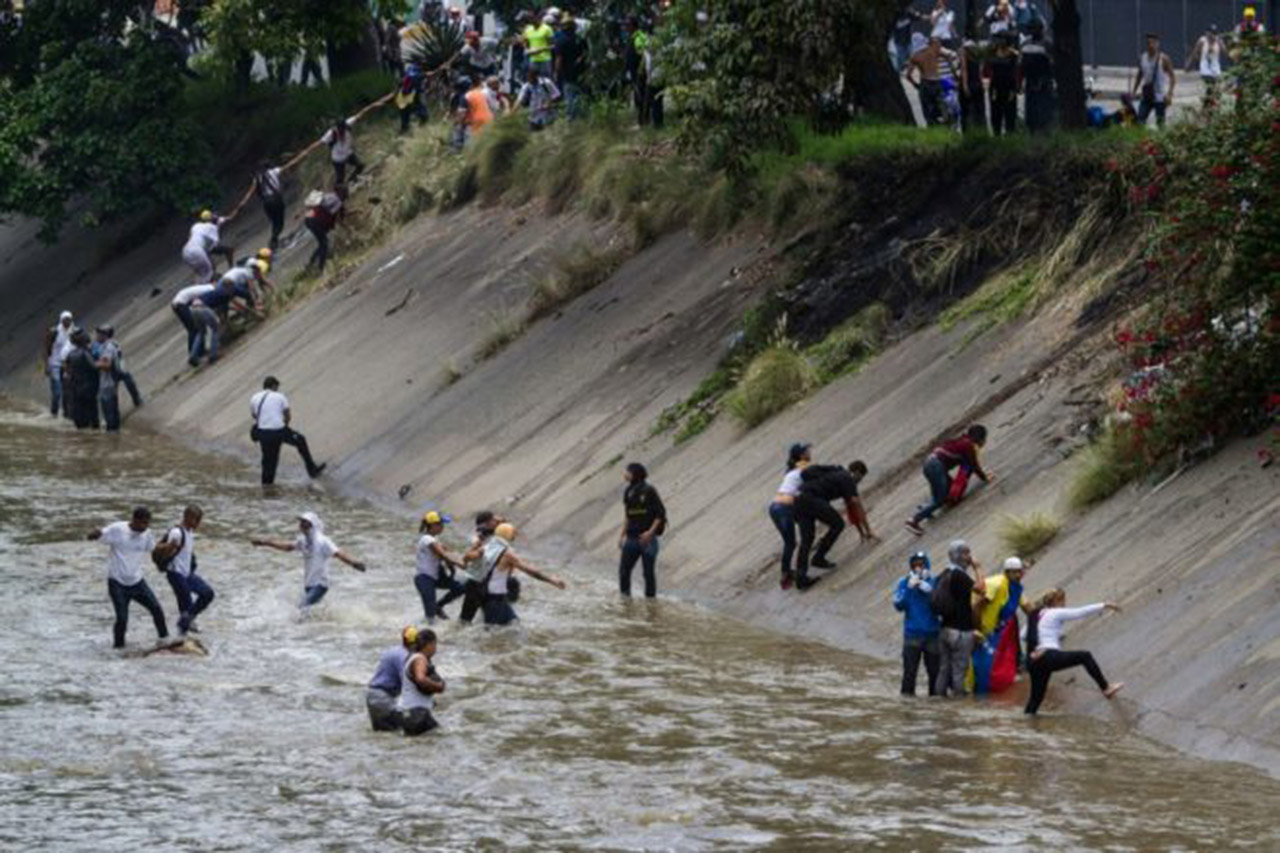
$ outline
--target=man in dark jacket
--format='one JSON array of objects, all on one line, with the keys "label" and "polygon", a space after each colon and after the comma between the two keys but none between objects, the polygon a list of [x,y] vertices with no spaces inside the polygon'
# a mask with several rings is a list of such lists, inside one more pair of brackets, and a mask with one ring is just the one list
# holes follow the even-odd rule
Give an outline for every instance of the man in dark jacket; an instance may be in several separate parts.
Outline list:
[{"label": "man in dark jacket", "polygon": [[[941,622],[938,670],[933,692],[941,697],[966,695],[965,677],[970,664],[975,641],[982,636],[976,630],[971,596],[975,592],[982,594],[986,588],[980,565],[973,557],[969,545],[963,540],[954,540],[948,548],[948,565],[935,584],[932,600]],[[940,600],[944,606],[937,607]]]},{"label": "man in dark jacket", "polygon": [[66,359],[66,369],[71,387],[71,412],[77,429],[98,429],[100,424],[98,402],[99,380],[99,369],[90,349],[91,343],[88,332],[82,329],[76,329],[71,339],[73,347]]},{"label": "man in dark jacket", "polygon": [[[857,527],[864,540],[874,538],[866,519],[857,491],[858,484],[867,474],[867,466],[861,461],[855,461],[846,468],[826,465],[811,465],[802,473],[802,485],[794,507],[796,522],[800,530],[800,539],[798,551],[796,589],[804,591],[818,582],[808,577],[809,566],[827,569],[836,567],[826,557],[844,528],[844,521],[831,505],[831,500],[844,499],[850,522]],[[813,550],[817,521],[821,521],[827,529],[810,561],[810,555]]]},{"label": "man in dark jacket", "polygon": [[631,596],[631,576],[637,562],[642,560],[646,598],[656,598],[656,563],[659,547],[659,538],[665,530],[667,520],[665,508],[656,489],[647,482],[647,469],[639,463],[630,463],[626,470],[627,487],[624,493],[625,520],[619,539],[620,552],[619,579],[621,595]]}]

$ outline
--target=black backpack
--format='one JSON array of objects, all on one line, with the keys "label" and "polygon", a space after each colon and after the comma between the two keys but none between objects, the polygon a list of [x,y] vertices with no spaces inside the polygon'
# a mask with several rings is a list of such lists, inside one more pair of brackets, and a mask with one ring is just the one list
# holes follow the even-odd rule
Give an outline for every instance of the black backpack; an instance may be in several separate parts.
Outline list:
[{"label": "black backpack", "polygon": [[952,576],[955,570],[951,568],[947,568],[936,581],[930,595],[930,605],[932,612],[944,621],[948,621],[954,612],[955,600],[951,590],[951,584]]},{"label": "black backpack", "polygon": [[177,555],[185,547],[186,541],[186,536],[185,531],[180,525],[175,528],[180,532],[181,538],[179,546],[173,553],[167,556],[161,556],[160,550],[168,541],[168,537],[162,542],[152,551],[151,556],[153,562],[159,571],[168,571]]}]

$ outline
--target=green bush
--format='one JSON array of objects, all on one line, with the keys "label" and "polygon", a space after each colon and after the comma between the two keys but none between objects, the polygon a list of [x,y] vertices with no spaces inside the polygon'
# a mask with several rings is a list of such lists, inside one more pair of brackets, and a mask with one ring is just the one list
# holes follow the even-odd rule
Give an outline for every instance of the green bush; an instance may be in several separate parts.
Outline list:
[{"label": "green bush", "polygon": [[784,343],[777,343],[753,358],[735,389],[731,392],[726,401],[727,409],[749,428],[756,426],[800,400],[815,386],[815,376],[807,360],[793,347]]},{"label": "green bush", "polygon": [[524,119],[518,115],[492,122],[474,142],[469,156],[476,169],[475,177],[477,190],[485,201],[494,202],[503,195],[512,184],[516,171],[517,158],[530,142],[531,134]]},{"label": "green bush", "polygon": [[1061,522],[1046,513],[1036,512],[1022,517],[1004,515],[1001,520],[999,535],[1006,554],[1029,558],[1042,551],[1061,529]]},{"label": "green bush", "polygon": [[832,330],[823,340],[806,350],[806,356],[814,371],[818,384],[826,384],[841,376],[856,370],[880,349],[891,318],[890,310],[881,303],[874,303]]}]

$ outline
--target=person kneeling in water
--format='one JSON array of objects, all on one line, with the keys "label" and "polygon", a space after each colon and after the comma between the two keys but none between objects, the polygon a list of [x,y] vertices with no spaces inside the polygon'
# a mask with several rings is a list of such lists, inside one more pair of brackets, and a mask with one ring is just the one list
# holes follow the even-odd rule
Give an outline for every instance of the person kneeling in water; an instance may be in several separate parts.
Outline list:
[{"label": "person kneeling in water", "polygon": [[511,605],[509,593],[510,581],[516,571],[521,571],[536,579],[562,590],[566,588],[565,582],[553,575],[543,573],[522,560],[510,547],[519,533],[513,524],[502,523],[484,545],[483,562],[486,572],[487,594],[484,605],[485,624],[490,625],[507,625],[518,620],[517,615]]},{"label": "person kneeling in water", "polygon": [[409,652],[402,670],[402,691],[400,697],[400,709],[404,734],[408,736],[417,736],[437,728],[438,724],[431,712],[434,706],[434,695],[445,692],[446,686],[432,665],[432,659],[436,651],[436,635],[432,630],[409,627],[404,630],[402,637],[406,648]]},{"label": "person kneeling in water", "polygon": [[1087,651],[1063,651],[1060,647],[1063,623],[1099,614],[1107,610],[1119,613],[1122,609],[1114,603],[1098,603],[1076,608],[1066,608],[1066,594],[1061,588],[1055,588],[1045,593],[1029,613],[1026,640],[1028,655],[1028,671],[1031,677],[1031,693],[1024,713],[1031,715],[1036,714],[1046,694],[1052,673],[1083,665],[1108,700],[1112,698],[1124,687],[1123,683],[1110,684],[1104,676],[1091,653]]},{"label": "person kneeling in water", "polygon": [[409,643],[410,631],[416,636],[416,628],[409,626],[402,630],[401,644],[384,650],[379,657],[375,672],[368,685],[366,696],[366,704],[373,731],[400,731],[403,726],[403,716],[396,703],[402,692],[402,682],[404,669],[410,655]]}]

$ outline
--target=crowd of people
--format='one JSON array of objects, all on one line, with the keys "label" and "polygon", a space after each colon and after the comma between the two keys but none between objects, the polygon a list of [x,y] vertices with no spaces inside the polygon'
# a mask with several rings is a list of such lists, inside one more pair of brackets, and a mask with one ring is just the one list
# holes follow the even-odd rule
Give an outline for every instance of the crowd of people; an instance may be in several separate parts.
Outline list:
[{"label": "crowd of people", "polygon": [[115,337],[115,329],[109,324],[101,324],[95,327],[93,335],[76,323],[71,311],[62,311],[57,323],[46,331],[44,346],[44,371],[48,379],[50,398],[50,412],[53,417],[61,416],[74,422],[77,429],[105,429],[109,432],[118,432],[122,421],[119,400],[119,385],[124,384],[135,409],[143,405],[143,399],[131,373],[127,369],[123,350]]}]

